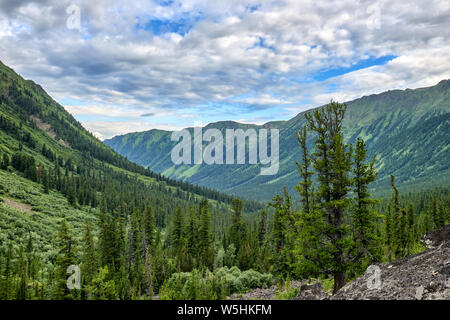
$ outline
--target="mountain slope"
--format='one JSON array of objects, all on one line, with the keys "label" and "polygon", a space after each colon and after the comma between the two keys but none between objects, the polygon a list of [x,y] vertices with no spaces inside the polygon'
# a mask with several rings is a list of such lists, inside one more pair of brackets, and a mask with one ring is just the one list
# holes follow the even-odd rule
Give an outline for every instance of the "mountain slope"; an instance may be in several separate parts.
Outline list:
[{"label": "mountain slope", "polygon": [[[384,93],[367,96],[349,102],[344,125],[345,138],[350,142],[355,142],[358,136],[366,140],[369,156],[377,155],[378,160],[377,165],[380,175],[373,187],[380,192],[387,188],[389,175],[394,174],[397,178],[399,186],[420,188],[435,184],[446,183],[450,175],[449,160],[450,130],[450,80],[445,80],[434,86],[426,88],[388,91]],[[267,200],[280,191],[285,184],[291,192],[299,180],[295,162],[300,160],[300,149],[295,137],[296,131],[305,124],[304,112],[287,121],[270,122],[261,126],[242,124],[229,121],[210,124],[204,128],[217,128],[224,133],[226,128],[278,128],[280,132],[280,169],[275,176],[259,176],[260,169],[259,165],[173,165],[171,158],[171,150],[177,144],[171,141],[171,131],[151,130],[146,132],[132,133],[106,140],[105,143],[132,161],[173,178],[180,179],[230,193],[255,199]],[[308,145],[312,148],[312,136]]]},{"label": "mountain slope", "polygon": [[[165,229],[178,206],[184,209],[198,204],[201,199],[208,198],[214,223],[218,220],[224,225],[229,217],[228,205],[232,198],[216,191],[168,179],[129,161],[98,140],[85,129],[38,85],[29,80],[25,80],[8,67],[0,62],[0,249],[12,241],[16,249],[18,244],[25,244],[30,234],[46,264],[50,262],[54,249],[52,245],[60,220],[66,219],[73,229],[76,237],[81,236],[85,221],[96,221],[101,210],[113,215],[119,207],[120,212],[127,216],[148,206],[154,209],[156,227]],[[257,203],[244,202],[247,212],[262,207]]]}]

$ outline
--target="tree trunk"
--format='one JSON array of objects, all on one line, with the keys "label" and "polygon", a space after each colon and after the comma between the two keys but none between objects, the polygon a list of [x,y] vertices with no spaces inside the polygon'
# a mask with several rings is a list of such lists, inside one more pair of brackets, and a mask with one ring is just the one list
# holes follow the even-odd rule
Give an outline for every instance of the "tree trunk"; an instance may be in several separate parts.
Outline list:
[{"label": "tree trunk", "polygon": [[337,293],[338,290],[343,287],[346,283],[346,272],[344,271],[337,271],[334,275],[334,285],[333,294]]}]

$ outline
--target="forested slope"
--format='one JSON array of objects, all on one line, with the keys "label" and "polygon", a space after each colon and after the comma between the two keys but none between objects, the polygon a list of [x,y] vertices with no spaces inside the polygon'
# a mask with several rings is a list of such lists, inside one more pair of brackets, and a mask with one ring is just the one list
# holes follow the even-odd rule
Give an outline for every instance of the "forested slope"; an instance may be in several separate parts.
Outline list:
[{"label": "forested slope", "polygon": [[[372,187],[380,194],[386,195],[386,190],[389,190],[389,175],[393,174],[397,177],[398,185],[402,190],[425,189],[436,184],[447,185],[450,177],[450,169],[449,165],[450,149],[450,80],[445,80],[434,86],[426,88],[388,91],[380,94],[366,96],[347,103],[348,107],[344,121],[344,138],[354,144],[358,137],[365,139],[370,157],[377,155],[378,161],[379,179]],[[274,176],[259,176],[260,167],[253,165],[173,165],[170,154],[176,143],[170,141],[171,131],[152,130],[145,132],[131,133],[106,140],[105,143],[121,154],[133,161],[174,178],[181,179],[200,185],[251,198],[268,200],[286,184],[289,192],[294,194],[293,188],[296,184],[298,176],[295,163],[300,160],[300,149],[294,134],[305,124],[304,112],[287,121],[270,122],[262,126],[244,124],[228,121],[209,124],[203,129],[216,128],[225,133],[225,129],[244,128],[278,128],[280,132],[280,171]],[[312,135],[308,140],[308,147],[312,146]]]}]

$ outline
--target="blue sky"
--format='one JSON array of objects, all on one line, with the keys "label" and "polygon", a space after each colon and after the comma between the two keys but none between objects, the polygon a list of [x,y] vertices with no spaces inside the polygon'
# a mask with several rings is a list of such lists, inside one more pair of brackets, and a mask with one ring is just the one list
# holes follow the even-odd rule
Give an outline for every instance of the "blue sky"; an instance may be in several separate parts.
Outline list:
[{"label": "blue sky", "polygon": [[[40,84],[88,129],[103,138],[134,131],[142,131],[154,128],[173,130],[201,123],[229,120],[261,124],[273,120],[289,119],[304,110],[321,105],[331,100],[346,101],[366,95],[393,89],[413,88],[433,85],[441,80],[450,78],[450,4],[444,0],[415,1],[345,0],[333,3],[320,0],[282,0],[278,1],[232,0],[216,2],[201,0],[170,1],[60,0],[25,0],[21,1],[1,1],[0,6],[0,60],[24,76]],[[73,4],[80,10],[80,28],[70,28],[68,22]]]}]

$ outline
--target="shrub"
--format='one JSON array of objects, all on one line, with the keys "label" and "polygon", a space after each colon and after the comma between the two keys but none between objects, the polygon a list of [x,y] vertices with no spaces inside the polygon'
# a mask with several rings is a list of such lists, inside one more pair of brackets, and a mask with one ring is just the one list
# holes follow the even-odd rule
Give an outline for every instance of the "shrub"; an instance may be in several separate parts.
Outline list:
[{"label": "shrub", "polygon": [[232,293],[242,293],[254,288],[262,287],[267,288],[273,284],[275,278],[270,274],[263,274],[251,269],[242,272],[235,266],[231,268],[225,267],[218,269],[213,273],[208,270],[202,272],[195,269],[191,272],[186,272],[174,273],[164,284],[160,291],[160,299],[180,300],[184,299],[188,300],[203,299],[209,300],[214,299],[224,299],[228,295]]}]

